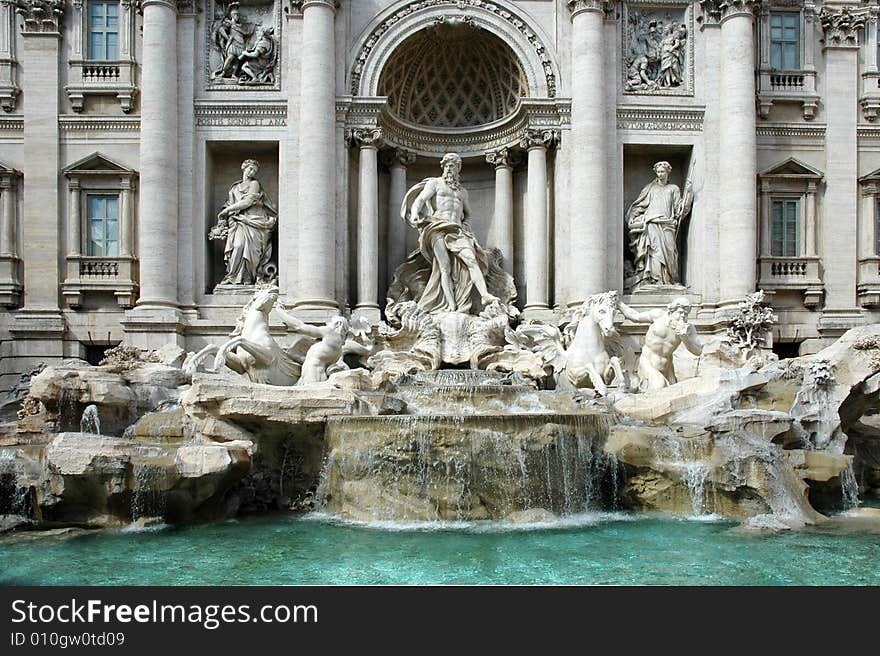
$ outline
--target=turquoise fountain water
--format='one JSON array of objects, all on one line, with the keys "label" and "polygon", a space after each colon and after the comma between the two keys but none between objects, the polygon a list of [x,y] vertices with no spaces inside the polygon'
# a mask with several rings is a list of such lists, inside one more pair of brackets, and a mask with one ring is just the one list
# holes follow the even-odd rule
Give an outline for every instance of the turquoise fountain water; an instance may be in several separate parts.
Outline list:
[{"label": "turquoise fountain water", "polygon": [[178,529],[121,530],[39,537],[21,534],[0,539],[0,584],[192,585],[205,584],[417,584],[800,585],[879,585],[880,577],[880,532],[814,528],[784,533],[748,532],[728,522],[687,521],[618,513],[577,515],[551,525],[515,525],[493,522],[361,525],[341,522],[321,515],[299,516],[279,515]]}]

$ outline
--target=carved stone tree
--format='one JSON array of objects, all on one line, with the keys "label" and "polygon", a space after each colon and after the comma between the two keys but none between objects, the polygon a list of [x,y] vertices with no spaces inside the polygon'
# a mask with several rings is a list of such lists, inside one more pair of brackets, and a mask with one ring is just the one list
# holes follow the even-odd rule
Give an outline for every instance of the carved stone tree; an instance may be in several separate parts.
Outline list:
[{"label": "carved stone tree", "polygon": [[758,290],[757,292],[747,295],[744,301],[740,303],[738,313],[731,321],[727,331],[725,341],[734,347],[740,350],[747,356],[759,348],[765,345],[768,333],[779,319],[770,306],[764,302],[764,290]]}]

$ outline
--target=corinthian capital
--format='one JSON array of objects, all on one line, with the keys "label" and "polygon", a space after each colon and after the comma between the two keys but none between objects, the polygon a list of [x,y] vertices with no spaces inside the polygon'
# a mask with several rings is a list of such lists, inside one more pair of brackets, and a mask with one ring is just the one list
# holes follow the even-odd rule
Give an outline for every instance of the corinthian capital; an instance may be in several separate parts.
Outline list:
[{"label": "corinthian capital", "polygon": [[520,159],[520,153],[517,151],[512,151],[506,147],[494,151],[490,151],[485,154],[485,158],[487,163],[496,167],[496,168],[505,167],[514,167]]},{"label": "corinthian capital", "polygon": [[705,24],[719,23],[728,18],[738,15],[742,15],[753,16],[760,7],[762,0],[700,0],[699,3],[702,10],[701,21]]},{"label": "corinthian capital", "polygon": [[567,0],[567,6],[571,14],[572,19],[579,14],[585,12],[601,12],[607,14],[613,13],[613,10],[616,0]]},{"label": "corinthian capital", "polygon": [[323,5],[329,7],[334,11],[339,8],[340,4],[339,0],[289,0],[291,12],[301,13],[311,5]]},{"label": "corinthian capital", "polygon": [[62,27],[65,4],[65,0],[15,0],[16,11],[23,19],[22,29],[23,33],[59,33]]},{"label": "corinthian capital", "polygon": [[855,48],[859,47],[858,32],[864,27],[868,17],[868,12],[867,8],[860,9],[846,6],[834,9],[824,6],[819,15],[820,22],[824,32],[825,48]]},{"label": "corinthian capital", "polygon": [[383,138],[383,130],[380,128],[358,128],[349,130],[345,136],[346,142],[349,146],[355,145],[362,148],[367,147],[377,148],[382,144]]},{"label": "corinthian capital", "polygon": [[543,147],[548,149],[555,148],[558,144],[560,140],[560,135],[559,131],[550,129],[527,129],[525,134],[520,141],[520,148],[527,149],[538,147]]},{"label": "corinthian capital", "polygon": [[405,168],[413,164],[416,160],[416,156],[414,152],[400,148],[393,148],[395,149],[384,150],[381,154],[381,159],[384,164],[389,167],[400,166]]}]

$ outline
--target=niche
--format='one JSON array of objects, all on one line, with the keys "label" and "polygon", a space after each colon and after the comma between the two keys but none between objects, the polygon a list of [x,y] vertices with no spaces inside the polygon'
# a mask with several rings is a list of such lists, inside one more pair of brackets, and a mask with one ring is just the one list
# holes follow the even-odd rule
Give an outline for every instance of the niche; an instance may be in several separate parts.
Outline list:
[{"label": "niche", "polygon": [[[228,272],[224,260],[225,238],[212,238],[211,232],[218,222],[218,214],[227,201],[231,188],[242,179],[242,163],[248,159],[258,160],[259,168],[255,178],[261,185],[269,204],[278,212],[279,188],[278,163],[279,159],[278,142],[274,141],[220,141],[207,143],[206,164],[205,240],[206,256],[206,293],[243,292],[251,290],[254,286],[253,282],[241,284],[220,284]],[[278,227],[277,222],[269,240],[271,252],[267,269],[271,274],[278,274]]]},{"label": "niche", "polygon": [[[691,222],[690,210],[681,218],[674,235],[677,260],[674,270],[669,272],[672,281],[657,281],[652,279],[651,271],[657,271],[657,258],[665,259],[662,254],[654,254],[654,263],[647,265],[637,263],[635,254],[636,240],[627,223],[627,215],[634,202],[639,198],[641,193],[656,177],[653,166],[658,162],[665,161],[672,165],[667,184],[676,185],[683,196],[685,191],[685,183],[692,175],[692,145],[624,144],[624,171],[623,206],[620,217],[624,224],[623,256],[624,260],[624,287],[627,292],[643,290],[671,291],[675,288],[687,286],[686,273],[688,235]],[[644,237],[655,243],[661,236],[659,229],[655,227],[655,233]]]}]

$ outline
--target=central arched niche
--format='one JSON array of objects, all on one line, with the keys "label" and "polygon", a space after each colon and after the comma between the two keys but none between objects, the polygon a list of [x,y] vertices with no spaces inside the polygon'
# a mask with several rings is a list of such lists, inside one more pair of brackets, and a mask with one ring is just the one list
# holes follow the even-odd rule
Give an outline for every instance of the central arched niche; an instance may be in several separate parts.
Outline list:
[{"label": "central arched niche", "polygon": [[427,128],[466,128],[482,126],[508,117],[516,111],[520,98],[528,95],[528,83],[525,71],[511,48],[494,34],[466,23],[441,23],[413,34],[396,48],[381,72],[378,88],[379,95],[388,96],[388,111],[401,121]]}]

